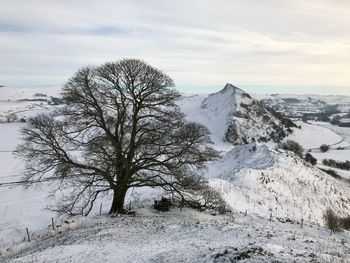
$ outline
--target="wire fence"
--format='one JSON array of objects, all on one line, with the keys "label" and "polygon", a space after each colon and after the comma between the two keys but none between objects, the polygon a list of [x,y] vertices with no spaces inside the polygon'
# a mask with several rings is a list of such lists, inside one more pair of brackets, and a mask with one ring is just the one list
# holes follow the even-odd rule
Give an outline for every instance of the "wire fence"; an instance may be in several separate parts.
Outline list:
[{"label": "wire fence", "polygon": [[[0,182],[0,187],[10,187],[15,186],[26,185],[40,183],[57,180],[61,180],[63,178],[61,177],[52,177],[48,178],[43,178],[39,180],[22,180],[18,181],[4,182]],[[13,175],[16,176],[22,176],[20,175]],[[10,177],[9,175],[8,177]]]}]

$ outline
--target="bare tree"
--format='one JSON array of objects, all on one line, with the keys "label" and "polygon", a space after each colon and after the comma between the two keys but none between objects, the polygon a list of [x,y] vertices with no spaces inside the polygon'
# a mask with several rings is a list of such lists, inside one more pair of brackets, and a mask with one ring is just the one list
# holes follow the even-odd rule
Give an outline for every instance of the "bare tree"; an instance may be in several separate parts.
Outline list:
[{"label": "bare tree", "polygon": [[37,116],[29,120],[28,125],[22,131],[24,141],[15,152],[26,161],[25,179],[30,182],[47,180],[51,178],[60,178],[58,188],[64,193],[55,210],[63,213],[76,213],[82,209],[85,214],[89,214],[97,197],[101,194],[113,193],[113,201],[109,213],[123,213],[126,193],[131,187],[160,187],[186,199],[186,190],[199,189],[204,180],[198,172],[207,162],[216,158],[219,154],[209,146],[211,142],[208,129],[204,126],[193,122],[187,122],[176,103],[181,96],[174,88],[173,80],[160,71],[139,60],[133,59],[127,59],[112,63],[107,63],[98,67],[86,67],[78,71],[64,86],[62,95],[66,103],[59,116],[47,114]]},{"label": "bare tree", "polygon": [[327,227],[331,230],[331,234],[333,233],[341,230],[341,220],[335,213],[332,209],[328,208],[325,212],[324,214],[324,218],[326,227]]}]

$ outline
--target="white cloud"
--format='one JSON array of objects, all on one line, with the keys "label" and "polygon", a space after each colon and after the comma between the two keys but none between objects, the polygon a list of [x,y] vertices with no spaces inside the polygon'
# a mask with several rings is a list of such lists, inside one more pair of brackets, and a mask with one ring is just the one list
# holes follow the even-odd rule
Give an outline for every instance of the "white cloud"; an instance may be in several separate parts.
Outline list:
[{"label": "white cloud", "polygon": [[[128,57],[139,57],[162,69],[175,79],[179,86],[221,86],[228,81],[238,85],[307,86],[343,86],[343,93],[350,93],[348,72],[350,71],[350,20],[350,3],[344,0],[297,1],[277,0],[261,1],[257,0],[225,1],[196,0],[192,1],[144,1],[76,1],[2,0],[0,12],[0,56],[2,60],[0,67],[0,82],[10,85],[41,84],[55,84],[65,82],[79,67],[89,64],[99,64],[105,61]],[[282,88],[277,92],[285,92]]]}]

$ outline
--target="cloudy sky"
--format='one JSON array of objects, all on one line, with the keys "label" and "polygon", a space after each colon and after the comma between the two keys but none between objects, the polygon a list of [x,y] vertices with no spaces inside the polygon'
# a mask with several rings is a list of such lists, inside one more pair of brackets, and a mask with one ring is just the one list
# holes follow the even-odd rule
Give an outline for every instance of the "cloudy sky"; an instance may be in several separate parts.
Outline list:
[{"label": "cloudy sky", "polygon": [[252,92],[343,94],[350,94],[350,1],[346,0],[199,0],[140,0],[132,1],[116,0],[112,1],[64,0],[0,0],[0,84],[19,87],[36,86],[60,86],[79,68],[86,65],[97,65],[105,62],[127,57],[141,58],[164,71],[174,79],[178,88],[182,91],[195,92],[207,92],[219,90],[228,82]]}]

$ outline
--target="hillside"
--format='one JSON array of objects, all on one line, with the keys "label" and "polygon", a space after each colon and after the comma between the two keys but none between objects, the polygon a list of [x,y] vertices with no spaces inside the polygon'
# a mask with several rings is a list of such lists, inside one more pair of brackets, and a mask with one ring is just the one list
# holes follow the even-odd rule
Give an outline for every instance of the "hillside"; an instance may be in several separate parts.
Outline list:
[{"label": "hillside", "polygon": [[350,193],[349,191],[350,183],[340,179],[336,179],[314,167],[310,166],[298,157],[293,154],[286,152],[272,150],[263,145],[250,144],[237,147],[227,153],[217,162],[209,167],[208,175],[212,186],[221,191],[226,200],[236,211],[254,213],[266,217],[270,216],[284,218],[299,221],[303,220],[321,225],[323,224],[323,214],[326,209],[330,207],[338,214],[342,216],[350,216]]},{"label": "hillside", "polygon": [[48,109],[52,106],[60,104],[61,102],[59,98],[60,94],[60,88],[24,88],[4,87],[0,87],[0,123],[8,122],[12,122],[27,118],[32,114]]},{"label": "hillside", "polygon": [[[278,115],[274,112],[265,107],[258,101],[254,99],[248,94],[231,84],[227,84],[221,91],[209,95],[203,99],[198,110],[198,105],[193,104],[192,98],[188,98],[190,106],[184,105],[184,110],[191,120],[196,120],[208,126],[218,142],[222,140],[237,145],[254,142],[266,142],[270,141],[277,142],[281,140],[292,132],[291,128],[296,126],[293,122]],[[186,97],[183,104],[186,104]]]},{"label": "hillside", "polygon": [[302,229],[300,224],[290,222],[280,222],[274,218],[272,221],[249,214],[245,216],[238,213],[233,215],[215,216],[187,209],[182,211],[176,210],[166,213],[159,213],[149,209],[139,209],[135,217],[123,216],[116,218],[105,217],[85,218],[74,218],[68,221],[56,231],[47,231],[30,244],[25,244],[12,250],[12,254],[5,252],[3,262],[9,263],[20,262],[24,263],[39,262],[87,263],[104,262],[118,263],[131,262],[208,262],[216,263],[225,262],[345,262],[350,251],[350,240],[347,233],[341,233],[336,236],[331,236],[327,230],[312,225],[304,224]]},{"label": "hillside", "polygon": [[[342,178],[336,179],[314,167],[288,152],[276,150],[274,141],[292,139],[300,142],[306,149],[310,149],[318,156],[329,156],[336,155],[343,160],[349,159],[348,150],[335,150],[339,145],[349,147],[350,131],[345,128],[332,129],[326,125],[297,123],[301,128],[292,127],[281,118],[240,89],[228,83],[222,91],[207,95],[186,95],[179,103],[188,120],[200,122],[209,128],[215,148],[221,152],[221,159],[208,165],[205,175],[212,187],[217,188],[234,212],[225,216],[215,216],[186,209],[181,214],[176,207],[170,213],[158,214],[151,207],[151,200],[162,195],[161,190],[145,188],[128,192],[127,201],[136,211],[136,218],[126,217],[110,218],[106,216],[110,203],[109,198],[97,200],[91,216],[84,218],[71,218],[75,223],[64,224],[66,217],[59,217],[44,208],[52,202],[47,197],[53,184],[45,184],[27,191],[20,187],[9,186],[0,188],[0,248],[0,253],[6,256],[6,262],[56,262],[94,262],[98,261],[123,262],[132,255],[135,262],[160,262],[165,259],[184,262],[191,262],[199,257],[205,262],[226,262],[243,253],[250,253],[250,259],[245,262],[268,262],[272,259],[283,262],[327,261],[344,259],[344,255],[349,252],[350,237],[347,231],[330,238],[328,230],[322,228],[324,211],[330,207],[338,214],[344,216],[350,215],[350,200],[349,183]],[[18,181],[24,164],[11,154],[19,141],[19,130],[26,124],[16,120],[12,123],[0,123],[1,166],[0,183]],[[17,89],[7,89],[5,98],[11,99],[0,101],[4,116],[9,113],[8,106],[14,107],[20,117],[27,117],[42,112],[54,110],[57,106],[45,101],[38,103],[36,94],[42,90],[30,89],[17,101]],[[27,226],[35,242],[11,246],[25,239]],[[323,143],[334,144],[328,153],[319,153],[317,147]],[[62,227],[50,232],[51,217]],[[45,92],[50,99],[57,90]],[[103,203],[102,216],[98,216],[100,203]],[[303,220],[305,228],[301,229],[299,224]],[[107,252],[113,248],[116,252]]]},{"label": "hillside", "polygon": [[[350,215],[350,195],[348,190],[350,185],[342,180],[336,179],[316,168],[310,166],[302,160],[290,153],[274,150],[275,145],[270,143],[254,142],[254,138],[266,138],[266,136],[277,134],[281,131],[286,134],[285,140],[291,139],[299,142],[307,149],[318,149],[322,143],[333,144],[340,142],[343,138],[331,130],[323,127],[302,123],[298,123],[301,129],[294,127],[292,133],[287,127],[281,125],[281,120],[273,116],[272,112],[262,106],[248,94],[228,83],[224,89],[216,93],[207,95],[194,95],[185,97],[181,105],[188,119],[203,123],[211,130],[215,148],[223,152],[221,159],[209,166],[208,173],[212,186],[220,190],[227,201],[233,209],[242,212],[247,211],[267,217],[271,214],[277,217],[289,218],[298,221],[303,220],[323,225],[323,214],[326,209],[331,207],[341,215],[346,216]],[[235,135],[234,140],[228,140],[227,135]],[[277,122],[282,129],[275,129]],[[268,138],[274,141],[274,136]],[[263,121],[270,118],[268,122]]]},{"label": "hillside", "polygon": [[23,88],[9,87],[3,86],[5,87],[0,87],[0,100],[1,102],[6,101],[15,101],[28,100],[42,98],[46,98],[51,96],[56,97],[58,97],[60,93],[60,88],[52,87],[44,88],[46,87],[34,88]]}]

